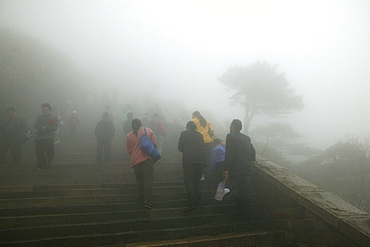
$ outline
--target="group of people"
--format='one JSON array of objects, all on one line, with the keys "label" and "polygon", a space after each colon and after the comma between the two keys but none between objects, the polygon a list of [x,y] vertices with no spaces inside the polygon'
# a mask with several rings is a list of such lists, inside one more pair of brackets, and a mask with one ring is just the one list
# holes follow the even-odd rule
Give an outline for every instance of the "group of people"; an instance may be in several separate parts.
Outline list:
[{"label": "group of people", "polygon": [[[201,181],[204,176],[205,180],[221,181],[228,176],[234,185],[233,190],[237,192],[236,200],[238,208],[241,214],[247,216],[249,202],[247,194],[247,190],[246,177],[250,174],[252,162],[256,160],[256,153],[249,137],[241,133],[242,125],[241,121],[237,119],[233,120],[230,125],[230,132],[226,138],[226,145],[224,146],[219,139],[214,139],[214,129],[211,123],[204,118],[198,111],[193,113],[191,120],[187,122],[185,131],[181,132],[178,143],[178,150],[183,153],[182,162],[184,177],[184,182],[187,190],[188,200],[188,205],[183,212],[189,212],[201,206],[202,196]],[[135,172],[137,187],[137,202],[149,209],[154,209],[151,203],[152,197],[152,190],[154,178],[154,163],[157,161],[144,152],[140,148],[140,136],[145,134],[149,137],[155,147],[158,143],[155,133],[149,128],[144,128],[140,119],[133,119],[132,124],[133,130],[126,135],[126,140],[127,150],[130,155],[131,165]]]},{"label": "group of people", "polygon": [[[195,111],[192,115],[192,119],[187,122],[185,131],[181,132],[178,143],[178,150],[183,153],[182,162],[185,184],[188,196],[188,206],[183,212],[191,211],[202,205],[201,180],[213,180],[216,184],[228,177],[236,187],[232,188],[239,194],[236,198],[238,207],[242,214],[246,214],[249,203],[246,188],[246,177],[251,171],[251,164],[256,158],[256,153],[249,137],[241,133],[242,125],[241,120],[235,119],[230,123],[230,132],[226,137],[226,144],[222,145],[221,140],[214,138],[214,129],[211,123],[204,118],[199,112]],[[162,136],[166,134],[158,115],[154,114],[154,120],[149,127],[144,127],[140,118],[133,119],[133,114],[129,112],[124,125],[127,152],[129,153],[131,166],[134,170],[137,186],[137,202],[149,209],[153,209],[152,202],[152,191],[154,180],[154,163],[158,161],[140,149],[140,135],[147,135],[155,147],[161,152]],[[58,125],[58,118],[52,114],[51,104],[47,103],[41,104],[42,115],[38,116],[34,126],[37,131],[35,135],[35,147],[38,169],[46,169],[50,167],[53,161],[54,153],[54,140]],[[11,150],[14,165],[19,165],[21,157],[20,147],[22,142],[27,138],[27,124],[25,120],[17,115],[14,106],[6,109],[7,115],[1,123],[1,139],[0,160],[3,164],[7,151]],[[103,111],[102,118],[97,124],[95,130],[97,141],[97,162],[104,162],[109,161],[111,145],[111,141],[116,132],[113,122],[109,117],[109,112]]]},{"label": "group of people", "polygon": [[[113,121],[109,112],[104,110],[102,118],[97,124],[95,128],[95,135],[97,139],[97,161],[100,163],[106,163],[110,161],[111,142],[116,131]],[[158,113],[154,113],[151,119],[144,125],[142,120],[138,119],[142,127],[146,127],[155,134],[156,140],[156,147],[160,155],[163,150],[164,137],[167,135],[168,131],[163,121],[160,117]],[[134,113],[130,110],[126,110],[121,118],[121,122],[123,130],[124,136],[125,138],[131,132],[135,130],[132,124],[134,119]]]},{"label": "group of people", "polygon": [[[21,165],[21,145],[31,137],[30,132],[27,126],[27,121],[18,115],[14,107],[10,107],[6,109],[6,115],[1,122],[0,127],[1,144],[0,151],[0,165],[4,162],[7,153],[10,149],[13,162],[13,165]],[[52,114],[51,104],[45,103],[40,106],[43,114],[37,117],[34,127],[37,131],[34,138],[35,144],[35,152],[37,160],[38,169],[45,169],[51,166],[54,156],[54,145],[55,133],[58,127],[58,118]]]},{"label": "group of people", "polygon": [[237,119],[233,120],[230,125],[230,132],[226,137],[226,145],[223,146],[220,139],[213,139],[213,135],[214,130],[211,124],[197,111],[193,113],[193,118],[186,124],[186,131],[182,132],[179,139],[178,148],[183,154],[182,162],[184,173],[184,181],[187,189],[188,197],[188,206],[184,211],[186,212],[194,210],[201,205],[201,180],[203,176],[217,184],[229,176],[232,184],[234,185],[233,190],[237,192],[236,201],[240,212],[244,215],[248,215],[248,207],[249,203],[247,194],[246,177],[250,174],[252,161],[256,161],[256,152],[249,137],[241,133],[242,125],[241,121]]}]

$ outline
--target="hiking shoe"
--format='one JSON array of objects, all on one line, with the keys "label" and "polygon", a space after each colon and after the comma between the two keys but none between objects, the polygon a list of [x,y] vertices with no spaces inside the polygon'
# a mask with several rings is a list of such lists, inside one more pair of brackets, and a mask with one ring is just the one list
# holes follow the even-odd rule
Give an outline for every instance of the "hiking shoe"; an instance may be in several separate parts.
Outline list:
[{"label": "hiking shoe", "polygon": [[143,207],[148,208],[146,209],[153,210],[154,209],[151,204],[144,204]]}]

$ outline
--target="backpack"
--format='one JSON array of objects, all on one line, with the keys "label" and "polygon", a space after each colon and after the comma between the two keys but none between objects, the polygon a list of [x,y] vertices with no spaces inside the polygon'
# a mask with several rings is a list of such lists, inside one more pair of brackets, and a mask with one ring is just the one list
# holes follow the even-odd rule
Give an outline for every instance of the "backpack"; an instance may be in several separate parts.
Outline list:
[{"label": "backpack", "polygon": [[145,134],[141,135],[140,138],[140,150],[141,150],[150,157],[154,159],[155,160],[159,160],[161,157],[157,149],[153,144],[149,137],[146,134],[146,130],[144,127],[144,130]]}]

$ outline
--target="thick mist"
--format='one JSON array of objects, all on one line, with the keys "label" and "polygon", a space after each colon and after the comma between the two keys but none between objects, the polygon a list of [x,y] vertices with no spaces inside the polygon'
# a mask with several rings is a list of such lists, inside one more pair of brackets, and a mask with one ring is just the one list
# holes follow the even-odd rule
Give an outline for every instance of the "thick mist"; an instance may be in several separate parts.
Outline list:
[{"label": "thick mist", "polygon": [[[87,85],[98,92],[117,92],[119,104],[143,101],[142,95],[155,95],[163,100],[163,108],[171,108],[170,101],[178,101],[191,111],[197,110],[208,112],[222,124],[234,118],[244,119],[244,110],[239,106],[229,106],[229,98],[232,92],[225,89],[218,79],[231,66],[247,66],[257,61],[263,61],[278,65],[279,72],[283,73],[298,96],[303,96],[304,109],[277,120],[290,123],[295,131],[304,136],[303,141],[316,148],[326,148],[349,134],[361,136],[369,134],[370,118],[370,49],[370,2],[365,0],[313,1],[106,1],[37,1],[1,0],[0,5],[0,26],[4,28],[27,34],[46,43],[74,62],[77,67],[93,78]],[[266,118],[260,117],[257,122],[264,123]]]}]

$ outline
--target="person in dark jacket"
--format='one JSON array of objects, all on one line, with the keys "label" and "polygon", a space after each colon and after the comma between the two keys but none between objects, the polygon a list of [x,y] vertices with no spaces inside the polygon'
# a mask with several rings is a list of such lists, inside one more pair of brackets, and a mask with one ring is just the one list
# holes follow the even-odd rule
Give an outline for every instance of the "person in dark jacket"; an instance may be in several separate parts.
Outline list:
[{"label": "person in dark jacket", "polygon": [[133,130],[132,128],[133,114],[132,112],[128,112],[127,115],[127,119],[128,120],[124,121],[123,127],[124,131],[124,136],[126,137],[127,134]]},{"label": "person in dark jacket", "polygon": [[50,167],[52,163],[54,156],[54,145],[55,131],[57,131],[58,125],[58,120],[56,116],[53,116],[51,111],[52,109],[50,103],[45,103],[41,105],[43,115],[38,116],[35,123],[35,127],[37,130],[35,137],[35,151],[39,170],[40,169],[45,169]]},{"label": "person in dark jacket", "polygon": [[95,135],[97,139],[97,162],[99,163],[106,162],[110,162],[111,142],[116,131],[115,127],[112,121],[109,117],[109,113],[108,112],[104,112],[102,116],[104,118],[98,122],[95,129]]},{"label": "person in dark jacket", "polygon": [[188,206],[183,212],[188,212],[193,210],[200,206],[201,200],[201,185],[200,180],[202,176],[204,167],[206,167],[206,160],[204,148],[203,135],[196,131],[197,127],[193,121],[189,121],[186,126],[186,131],[181,132],[178,144],[178,150],[183,153],[182,162],[184,174],[184,180],[187,191],[188,197]]},{"label": "person in dark jacket", "polygon": [[13,164],[14,165],[21,165],[21,146],[22,142],[26,136],[27,130],[27,124],[26,120],[18,116],[16,111],[14,107],[10,107],[6,109],[7,116],[3,120],[0,125],[0,140],[1,138],[0,147],[0,166],[4,163],[7,153],[10,148]]},{"label": "person in dark jacket", "polygon": [[236,186],[237,193],[236,202],[240,212],[244,215],[247,215],[247,208],[249,204],[248,196],[247,192],[246,177],[251,173],[251,169],[252,161],[256,161],[256,152],[253,146],[249,137],[241,133],[242,125],[241,121],[235,118],[230,125],[230,133],[226,136],[226,141],[225,166],[224,175],[227,176],[229,175],[231,180]]}]

